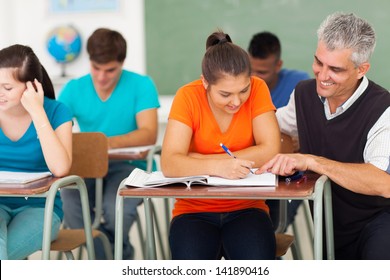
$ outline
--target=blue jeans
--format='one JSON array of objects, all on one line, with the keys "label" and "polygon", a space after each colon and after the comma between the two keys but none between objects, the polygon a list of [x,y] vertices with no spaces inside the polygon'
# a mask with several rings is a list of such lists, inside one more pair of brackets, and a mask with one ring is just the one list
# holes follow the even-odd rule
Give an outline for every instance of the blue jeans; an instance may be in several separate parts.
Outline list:
[{"label": "blue jeans", "polygon": [[263,210],[251,208],[232,212],[220,213],[202,213],[184,214],[176,217],[171,221],[169,239],[172,259],[177,260],[187,259],[188,260],[215,260],[224,257],[225,259],[244,260],[248,259],[257,260],[275,259],[275,236],[271,221],[268,215]]},{"label": "blue jeans", "polygon": [[[111,244],[112,251],[114,255],[115,231],[115,212],[116,196],[118,188],[122,180],[127,177],[135,167],[126,162],[110,162],[108,174],[103,178],[103,220],[98,229],[106,234]],[[67,227],[74,229],[83,228],[83,222],[80,198],[78,190],[64,189],[60,191],[63,203],[64,217],[64,222]],[[123,238],[123,259],[133,259],[134,255],[134,249],[129,240],[129,234],[130,228],[136,218],[137,210],[137,206],[142,203],[142,199],[124,199],[124,215]],[[91,214],[91,219],[94,220],[95,196],[95,179],[85,179],[88,192]],[[94,240],[96,259],[106,259],[103,247],[101,242],[98,238]]]},{"label": "blue jeans", "polygon": [[[44,218],[44,208],[41,208],[25,206],[18,208],[12,209],[4,205],[0,205],[0,260],[19,260],[24,259],[35,252],[42,249],[43,230]],[[53,214],[51,236],[51,240],[55,240],[58,234],[61,222],[60,218],[54,213]]]}]

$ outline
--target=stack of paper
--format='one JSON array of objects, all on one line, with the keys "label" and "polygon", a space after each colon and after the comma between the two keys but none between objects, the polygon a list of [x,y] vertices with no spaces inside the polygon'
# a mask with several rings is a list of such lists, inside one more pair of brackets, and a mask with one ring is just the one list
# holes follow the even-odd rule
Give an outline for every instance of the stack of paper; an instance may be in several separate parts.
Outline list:
[{"label": "stack of paper", "polygon": [[18,172],[4,171],[0,171],[0,183],[3,184],[23,184],[27,183],[43,178],[48,177],[52,175],[50,172]]}]

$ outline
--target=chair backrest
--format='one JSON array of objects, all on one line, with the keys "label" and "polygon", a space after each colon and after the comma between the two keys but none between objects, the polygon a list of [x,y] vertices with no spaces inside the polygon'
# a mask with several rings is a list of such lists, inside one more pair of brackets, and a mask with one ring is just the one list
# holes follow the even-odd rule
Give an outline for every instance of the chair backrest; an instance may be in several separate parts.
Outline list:
[{"label": "chair backrest", "polygon": [[107,174],[108,170],[108,142],[107,138],[103,133],[97,132],[80,132],[78,133],[73,133],[73,140],[72,165],[69,174],[73,175],[77,175],[84,178],[102,178]]},{"label": "chair backrest", "polygon": [[292,136],[286,135],[288,134],[281,133],[281,153],[294,153],[294,146],[293,141],[291,137]]}]

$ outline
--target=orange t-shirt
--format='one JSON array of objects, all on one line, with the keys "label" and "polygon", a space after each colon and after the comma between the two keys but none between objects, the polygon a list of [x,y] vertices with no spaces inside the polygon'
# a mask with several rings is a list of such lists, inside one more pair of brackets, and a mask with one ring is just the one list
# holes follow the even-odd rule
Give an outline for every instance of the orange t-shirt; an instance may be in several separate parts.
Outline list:
[{"label": "orange t-shirt", "polygon": [[[250,96],[240,109],[234,116],[228,130],[224,133],[221,132],[208,103],[206,91],[203,86],[201,80],[194,81],[180,88],[177,92],[174,98],[168,119],[173,119],[181,122],[187,125],[192,129],[193,133],[189,149],[189,152],[195,152],[203,154],[214,154],[225,153],[219,144],[224,143],[232,152],[246,148],[255,144],[253,135],[252,120],[259,115],[263,113],[276,110],[271,100],[269,89],[264,81],[255,77],[251,77],[251,89]],[[264,200],[213,199],[177,199],[173,211],[173,217],[186,213],[207,212],[228,212],[250,208],[259,208],[268,212],[268,208]]]}]

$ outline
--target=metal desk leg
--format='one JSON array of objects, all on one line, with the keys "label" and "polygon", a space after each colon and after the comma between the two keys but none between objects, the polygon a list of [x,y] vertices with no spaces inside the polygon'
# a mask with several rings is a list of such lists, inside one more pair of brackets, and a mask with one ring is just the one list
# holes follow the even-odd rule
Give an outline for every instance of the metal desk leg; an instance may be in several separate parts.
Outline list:
[{"label": "metal desk leg", "polygon": [[[166,232],[168,236],[169,234],[170,225],[171,215],[171,211],[170,202],[169,198],[164,198],[165,219],[166,227]],[[170,249],[169,242],[168,238],[165,238],[165,248],[167,248],[167,259],[171,259]]]},{"label": "metal desk leg", "polygon": [[124,197],[120,195],[119,196],[119,192],[122,187],[119,187],[118,190],[116,198],[116,207],[115,228],[115,260],[121,260],[123,257],[123,211]]},{"label": "metal desk leg", "polygon": [[333,219],[332,202],[331,189],[331,185],[329,180],[328,179],[325,183],[324,188],[324,201],[325,217],[326,237],[327,255],[327,259],[330,260],[334,260],[335,258],[334,249],[334,245],[333,224]]},{"label": "metal desk leg", "polygon": [[[303,208],[305,220],[305,222],[307,226],[309,238],[310,241],[313,242],[314,236],[313,230],[314,232],[313,225],[313,219],[312,214],[310,208],[309,202],[308,200],[304,200],[303,203]],[[314,249],[312,245],[311,248],[311,253],[314,254]]]},{"label": "metal desk leg", "polygon": [[321,176],[316,182],[314,190],[314,210],[313,208],[314,214],[314,259],[319,260],[323,259],[323,252],[322,248],[323,244],[323,223],[322,219],[323,215],[323,191],[325,182],[328,178],[325,176]]},{"label": "metal desk leg", "polygon": [[101,223],[101,219],[103,215],[103,178],[96,178],[95,183],[95,217],[93,222],[92,223],[92,228],[95,229],[99,228],[99,227]]},{"label": "metal desk leg", "polygon": [[144,204],[146,224],[146,245],[147,259],[149,259],[153,260],[157,259],[156,253],[155,240],[154,233],[153,216],[151,202],[151,198],[144,198]]},{"label": "metal desk leg", "polygon": [[41,258],[44,260],[48,260],[50,259],[50,255],[51,233],[51,229],[52,219],[54,204],[55,196],[57,192],[57,188],[56,188],[52,186],[50,189],[46,199],[44,217],[43,235],[42,246],[42,254]]},{"label": "metal desk leg", "polygon": [[80,182],[79,186],[80,196],[82,207],[85,234],[86,238],[86,246],[89,260],[93,260],[95,259],[95,255],[93,239],[92,234],[92,228],[90,212],[88,196],[87,190],[84,182],[80,177]]}]

